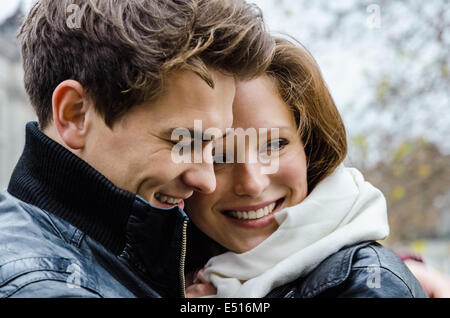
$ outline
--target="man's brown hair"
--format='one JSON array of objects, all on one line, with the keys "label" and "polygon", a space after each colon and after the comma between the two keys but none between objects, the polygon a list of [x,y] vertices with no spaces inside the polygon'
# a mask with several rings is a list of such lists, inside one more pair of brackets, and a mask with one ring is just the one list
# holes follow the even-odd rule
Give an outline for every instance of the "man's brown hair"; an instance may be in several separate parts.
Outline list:
[{"label": "man's brown hair", "polygon": [[269,66],[274,49],[274,41],[266,31],[261,12],[257,7],[241,0],[47,0],[39,0],[34,6],[19,31],[23,58],[25,88],[36,111],[41,128],[45,128],[52,120],[52,101],[53,91],[63,80],[72,79],[81,83],[98,111],[110,126],[136,104],[155,99],[163,92],[165,79],[170,72],[185,69],[195,72],[213,88],[214,84],[208,72],[208,67],[245,79],[259,75]]},{"label": "man's brown hair", "polygon": [[338,110],[323,78],[319,67],[312,55],[306,49],[283,38],[276,38],[276,49],[273,60],[268,70],[268,74],[275,82],[281,98],[291,109],[296,120],[300,135],[304,144],[307,161],[307,170],[308,192],[311,192],[318,183],[333,172],[339,164],[343,162],[347,153],[347,139],[345,127]]}]

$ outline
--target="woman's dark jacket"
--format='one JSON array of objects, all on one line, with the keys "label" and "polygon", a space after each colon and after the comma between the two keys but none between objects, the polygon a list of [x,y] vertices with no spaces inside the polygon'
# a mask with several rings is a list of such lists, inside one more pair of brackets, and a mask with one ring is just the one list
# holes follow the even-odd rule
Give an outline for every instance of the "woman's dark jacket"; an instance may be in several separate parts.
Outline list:
[{"label": "woman's dark jacket", "polygon": [[341,298],[345,297],[370,298],[424,298],[428,296],[416,279],[400,259],[388,249],[375,242],[365,242],[344,248],[329,257],[321,263],[307,276],[278,288],[271,292],[267,297],[272,298]]}]

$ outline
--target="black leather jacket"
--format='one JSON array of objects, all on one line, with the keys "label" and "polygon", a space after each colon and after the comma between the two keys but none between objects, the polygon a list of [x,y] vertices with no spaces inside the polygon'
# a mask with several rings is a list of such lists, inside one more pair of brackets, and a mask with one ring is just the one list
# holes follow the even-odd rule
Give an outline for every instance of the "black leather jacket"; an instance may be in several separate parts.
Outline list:
[{"label": "black leather jacket", "polygon": [[184,264],[186,249],[186,230],[189,217],[178,207],[170,209],[155,208],[141,197],[118,188],[88,164],[43,134],[38,128],[37,123],[28,123],[26,131],[26,143],[24,151],[13,173],[8,189],[0,194],[0,297],[166,297],[175,298],[184,296]]},{"label": "black leather jacket", "polygon": [[37,207],[18,200],[5,191],[0,194],[0,297],[40,298],[67,297],[105,297],[109,298],[136,297],[166,297],[175,298],[184,296],[184,281],[183,274],[184,250],[183,233],[188,217],[179,209],[155,211],[143,200],[137,199],[134,215],[130,217],[127,235],[128,239],[126,246],[120,255],[116,255],[74,226],[58,217]]}]

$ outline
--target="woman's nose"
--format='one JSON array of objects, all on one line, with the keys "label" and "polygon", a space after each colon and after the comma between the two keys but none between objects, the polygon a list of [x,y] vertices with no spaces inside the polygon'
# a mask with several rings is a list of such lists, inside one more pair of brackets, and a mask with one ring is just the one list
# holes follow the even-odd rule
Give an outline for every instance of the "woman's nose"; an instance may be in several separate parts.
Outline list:
[{"label": "woman's nose", "polygon": [[261,168],[260,164],[256,163],[248,164],[250,163],[243,163],[241,164],[235,164],[236,167],[234,175],[234,190],[236,195],[243,196],[248,195],[246,196],[256,197],[260,195],[267,187],[269,185],[270,181],[267,175],[261,173]]}]

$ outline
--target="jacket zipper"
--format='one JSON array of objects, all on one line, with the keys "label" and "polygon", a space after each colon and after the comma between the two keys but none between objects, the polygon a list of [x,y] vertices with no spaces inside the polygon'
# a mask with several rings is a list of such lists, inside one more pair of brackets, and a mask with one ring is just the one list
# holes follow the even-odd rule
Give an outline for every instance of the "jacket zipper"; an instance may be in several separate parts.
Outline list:
[{"label": "jacket zipper", "polygon": [[185,272],[185,262],[187,246],[187,228],[188,222],[186,219],[183,221],[182,236],[182,244],[180,262],[180,269],[179,276],[180,274],[181,292],[181,296],[182,298],[186,298],[185,287],[186,289],[184,270]]}]

